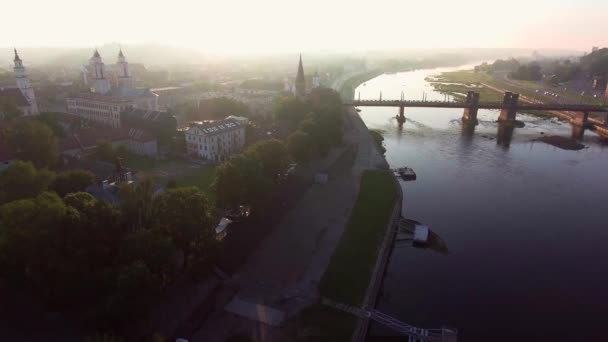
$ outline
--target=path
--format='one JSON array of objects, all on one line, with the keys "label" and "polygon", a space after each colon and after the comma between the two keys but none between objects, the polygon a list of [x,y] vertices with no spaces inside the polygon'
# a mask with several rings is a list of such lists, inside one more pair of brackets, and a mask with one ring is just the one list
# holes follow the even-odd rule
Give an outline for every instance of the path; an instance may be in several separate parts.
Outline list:
[{"label": "path", "polygon": [[[242,316],[249,316],[257,309],[261,321],[268,320],[275,321],[279,316],[275,310],[280,310],[288,319],[304,307],[319,300],[317,286],[327,266],[349,218],[357,196],[362,171],[370,168],[387,167],[385,160],[378,151],[366,127],[353,108],[349,108],[345,128],[344,142],[347,148],[355,148],[357,153],[351,168],[346,168],[342,175],[331,178],[327,184],[312,186],[298,203],[260,245],[240,270],[233,275],[231,282],[237,285],[240,290],[230,305],[231,312],[239,312],[239,305],[243,309]],[[241,332],[249,336],[255,335],[260,341],[274,341],[281,332],[268,325],[252,321],[219,309],[194,336],[191,341],[223,341],[228,337],[236,333]],[[338,155],[333,155],[334,160],[338,159]],[[252,304],[256,309],[252,311]]]}]

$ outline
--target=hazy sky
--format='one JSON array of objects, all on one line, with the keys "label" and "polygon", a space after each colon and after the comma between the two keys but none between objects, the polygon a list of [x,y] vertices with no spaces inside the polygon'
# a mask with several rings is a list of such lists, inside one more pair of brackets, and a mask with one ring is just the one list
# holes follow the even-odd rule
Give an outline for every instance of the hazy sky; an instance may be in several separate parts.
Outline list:
[{"label": "hazy sky", "polygon": [[290,52],[306,50],[330,50],[384,48],[482,47],[563,48],[589,50],[592,45],[608,46],[608,0],[512,0],[508,1],[476,0],[364,0],[212,0],[46,0],[14,1],[8,0],[0,5],[3,14],[0,23],[0,46],[98,46],[111,42],[126,44],[157,43],[198,48],[213,53]]}]

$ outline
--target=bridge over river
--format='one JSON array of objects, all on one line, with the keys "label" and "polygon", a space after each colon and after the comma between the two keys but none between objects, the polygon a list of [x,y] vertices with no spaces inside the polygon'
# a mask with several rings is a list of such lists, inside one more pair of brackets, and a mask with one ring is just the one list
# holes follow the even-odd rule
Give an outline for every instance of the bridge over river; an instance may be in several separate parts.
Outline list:
[{"label": "bridge over river", "polygon": [[[405,107],[457,108],[464,109],[463,117],[462,121],[477,124],[477,114],[479,109],[493,109],[500,110],[498,122],[515,122],[517,111],[550,111],[569,112],[573,114],[569,117],[572,124],[583,127],[588,125],[588,114],[592,112],[608,113],[608,106],[602,105],[578,104],[544,103],[537,101],[531,101],[525,102],[519,100],[519,94],[510,92],[504,92],[503,102],[481,102],[479,93],[473,91],[469,91],[464,102],[444,101],[405,100],[403,93],[400,100],[382,100],[382,96],[377,100],[361,100],[359,99],[344,103],[345,105],[358,107],[362,106],[371,107],[399,107],[399,114],[396,118],[400,124],[405,123]],[[599,125],[601,129],[605,129],[608,133],[608,117],[603,122],[593,121],[594,123]]]}]

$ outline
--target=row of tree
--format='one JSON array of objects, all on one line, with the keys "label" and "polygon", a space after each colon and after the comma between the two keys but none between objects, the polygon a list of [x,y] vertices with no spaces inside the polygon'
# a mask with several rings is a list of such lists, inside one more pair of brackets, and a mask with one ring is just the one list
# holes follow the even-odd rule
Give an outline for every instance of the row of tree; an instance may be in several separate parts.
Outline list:
[{"label": "row of tree", "polygon": [[10,150],[15,151],[16,159],[30,161],[38,168],[54,168],[59,161],[60,156],[59,139],[55,129],[60,129],[57,127],[54,128],[46,122],[52,120],[47,114],[38,116],[34,119],[24,118],[16,118],[5,120],[5,124],[0,129],[0,144],[8,145]]},{"label": "row of tree", "polygon": [[56,173],[45,168],[37,170],[31,162],[15,161],[13,164],[0,174],[0,204],[9,202],[20,199],[34,197],[38,194],[44,191],[54,191],[61,196],[74,192],[83,191],[95,182],[95,177],[91,172],[83,170],[71,170],[59,173]]},{"label": "row of tree", "polygon": [[271,194],[274,186],[280,181],[290,159],[305,162],[318,157],[324,156],[332,146],[340,143],[342,139],[342,124],[343,112],[342,103],[338,93],[330,89],[318,88],[312,92],[307,100],[302,100],[292,96],[280,97],[275,104],[274,116],[281,135],[287,136],[287,143],[277,139],[264,140],[250,146],[242,153],[221,164],[216,171],[216,178],[213,184],[213,188],[216,194],[218,206],[224,208],[234,208],[241,205],[249,205],[254,209],[263,207]]},{"label": "row of tree", "polygon": [[216,171],[216,177],[212,186],[217,198],[217,203],[219,207],[230,209],[243,205],[251,206],[254,211],[264,206],[278,181],[285,170],[289,161],[289,156],[283,141],[272,139],[259,142],[250,146],[242,153],[221,164]]},{"label": "row of tree", "polygon": [[275,105],[275,118],[279,125],[280,131],[289,133],[287,140],[287,147],[294,159],[300,162],[306,162],[316,158],[325,156],[332,146],[340,144],[342,140],[343,110],[342,102],[338,93],[328,88],[316,88],[311,93],[307,102],[294,97],[280,98]]},{"label": "row of tree", "polygon": [[0,185],[2,200],[0,207],[0,277],[15,286],[24,286],[49,306],[51,310],[72,313],[97,329],[118,328],[147,312],[156,298],[181,274],[201,276],[208,272],[220,247],[214,233],[214,209],[204,193],[196,188],[174,188],[159,192],[151,180],[145,180],[136,186],[124,185],[120,190],[121,206],[115,207],[82,191],[94,179],[87,171],[73,171],[57,174],[45,169],[35,169],[31,163],[17,161],[0,175]]}]

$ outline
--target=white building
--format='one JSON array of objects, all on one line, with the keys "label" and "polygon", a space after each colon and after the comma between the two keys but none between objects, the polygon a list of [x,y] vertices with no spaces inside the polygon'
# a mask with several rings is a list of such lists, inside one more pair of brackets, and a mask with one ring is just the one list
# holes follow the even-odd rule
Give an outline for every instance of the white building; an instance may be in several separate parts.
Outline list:
[{"label": "white building", "polygon": [[0,88],[0,98],[6,99],[16,105],[18,109],[22,112],[24,116],[35,115],[39,113],[37,102],[34,91],[22,61],[15,48],[14,53],[14,71],[16,79],[16,88]]},{"label": "white building", "polygon": [[93,85],[90,92],[73,96],[67,98],[66,103],[68,113],[78,116],[88,121],[110,126],[116,128],[121,127],[120,113],[129,108],[135,108],[158,111],[158,95],[154,93],[147,88],[137,88],[131,87],[132,82],[128,63],[125,58],[122,50],[120,50],[116,69],[116,74],[119,86],[112,87],[109,76],[99,53],[96,49],[94,54],[89,61],[89,69],[91,73],[91,79],[87,80]]},{"label": "white building", "polygon": [[233,119],[226,119],[217,121],[201,123],[193,125],[185,132],[185,136],[187,151],[189,155],[212,161],[223,161],[232,155],[241,151],[245,143],[245,125]]}]

